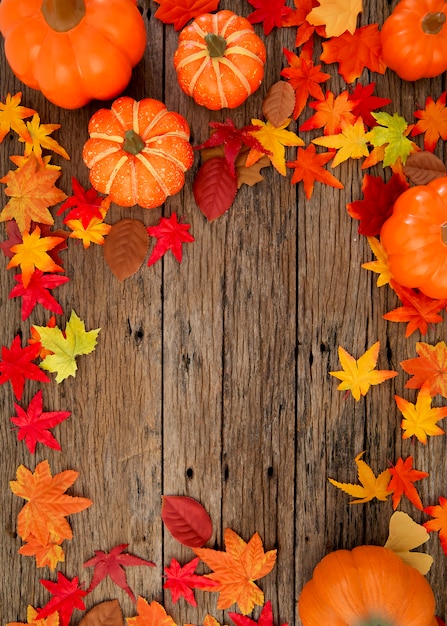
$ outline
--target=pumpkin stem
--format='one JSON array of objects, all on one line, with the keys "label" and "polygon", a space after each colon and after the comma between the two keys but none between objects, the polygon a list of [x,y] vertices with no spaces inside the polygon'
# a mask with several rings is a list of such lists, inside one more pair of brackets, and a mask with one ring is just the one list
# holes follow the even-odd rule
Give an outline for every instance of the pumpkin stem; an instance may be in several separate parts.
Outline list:
[{"label": "pumpkin stem", "polygon": [[447,245],[447,222],[441,225],[441,238],[443,243]]},{"label": "pumpkin stem", "polygon": [[212,33],[208,33],[204,38],[207,44],[208,51],[210,58],[220,57],[224,56],[225,51],[227,46],[226,40],[221,36],[217,34]]},{"label": "pumpkin stem", "polygon": [[438,34],[442,30],[443,26],[446,21],[446,14],[441,11],[439,12],[430,12],[425,15],[422,20],[422,29],[425,34],[434,35]]},{"label": "pumpkin stem", "polygon": [[42,0],[41,11],[46,21],[51,28],[58,32],[66,32],[74,28],[82,19],[86,12],[84,0]]},{"label": "pumpkin stem", "polygon": [[125,132],[124,139],[123,150],[133,155],[136,155],[140,153],[146,145],[142,138],[132,129]]}]

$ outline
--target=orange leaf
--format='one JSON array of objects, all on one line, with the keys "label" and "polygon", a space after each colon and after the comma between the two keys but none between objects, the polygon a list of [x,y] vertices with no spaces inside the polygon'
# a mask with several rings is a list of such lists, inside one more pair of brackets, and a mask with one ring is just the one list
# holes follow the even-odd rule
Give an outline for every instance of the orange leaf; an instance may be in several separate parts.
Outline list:
[{"label": "orange leaf", "polygon": [[155,17],[166,24],[173,24],[176,31],[181,29],[192,19],[206,13],[210,13],[216,11],[219,4],[219,0],[154,0],[160,5],[155,13]]},{"label": "orange leaf", "polygon": [[321,71],[321,65],[314,66],[313,62],[303,54],[298,55],[284,48],[283,50],[290,67],[282,69],[281,75],[287,79],[295,91],[295,105],[293,115],[294,119],[297,119],[303,110],[310,95],[319,100],[325,99],[320,84],[328,80],[330,75]]},{"label": "orange leaf", "polygon": [[422,525],[429,531],[439,531],[439,536],[444,553],[447,555],[447,498],[440,496],[439,499],[439,505],[433,506],[429,506],[424,509],[425,513],[435,518],[426,522]]},{"label": "orange leaf", "polygon": [[124,626],[124,620],[119,601],[115,599],[116,600],[104,601],[97,604],[86,613],[79,623],[79,626]]},{"label": "orange leaf", "polygon": [[392,492],[393,509],[396,510],[402,496],[405,495],[419,510],[423,511],[423,506],[419,495],[413,483],[424,478],[429,476],[429,473],[414,469],[412,468],[413,460],[412,455],[403,460],[400,456],[395,465],[390,468],[390,472],[392,477],[388,487]]},{"label": "orange leaf", "polygon": [[262,104],[262,111],[265,118],[275,127],[281,126],[293,113],[295,105],[295,93],[291,83],[280,80],[275,83],[271,87],[264,98]]},{"label": "orange leaf", "polygon": [[304,122],[300,127],[301,132],[319,128],[323,128],[324,135],[331,135],[341,132],[342,126],[342,121],[351,124],[355,123],[356,117],[352,112],[356,105],[355,101],[352,100],[346,90],[336,97],[329,89],[325,95],[324,99],[308,103],[310,107],[314,108],[317,112]]},{"label": "orange leaf", "polygon": [[328,479],[331,484],[357,499],[350,502],[350,504],[359,504],[368,502],[375,498],[379,500],[386,500],[390,494],[389,484],[391,475],[390,470],[387,469],[383,471],[376,477],[371,469],[361,458],[364,453],[363,451],[354,458],[357,465],[358,477],[361,484],[342,483],[330,478]]},{"label": "orange leaf", "polygon": [[308,200],[312,196],[315,180],[339,189],[343,189],[344,185],[328,171],[323,166],[333,158],[334,153],[328,152],[317,154],[315,146],[311,143],[306,149],[298,148],[296,160],[287,162],[288,167],[294,168],[294,172],[290,183],[294,184],[303,181],[305,194]]},{"label": "orange leaf", "polygon": [[61,237],[41,237],[41,230],[37,225],[31,233],[23,232],[22,242],[11,247],[11,251],[14,255],[7,265],[7,269],[20,266],[22,270],[22,282],[25,289],[28,287],[35,268],[45,272],[62,272],[63,268],[55,263],[48,252],[65,240]]},{"label": "orange leaf", "polygon": [[403,369],[412,376],[407,382],[405,386],[410,389],[418,389],[422,387],[425,382],[429,383],[431,397],[440,394],[447,399],[447,345],[443,340],[435,345],[431,345],[423,342],[416,342],[416,350],[418,357],[405,360],[400,363]]},{"label": "orange leaf", "polygon": [[431,152],[434,151],[439,138],[447,140],[447,116],[446,97],[446,92],[443,92],[436,103],[431,96],[426,97],[425,109],[415,111],[414,116],[419,120],[413,128],[410,135],[414,136],[424,133],[424,149]]},{"label": "orange leaf", "polygon": [[29,625],[38,626],[59,626],[59,614],[60,613],[56,612],[48,616],[48,618],[38,618],[38,610],[33,607],[32,605],[28,605],[27,612],[27,622],[26,624],[19,622],[10,622],[5,626],[25,626]]},{"label": "orange leaf", "polygon": [[106,238],[104,246],[104,257],[109,267],[115,276],[121,281],[135,274],[141,266],[145,259],[149,244],[149,240],[145,225],[141,221],[129,218],[124,218],[113,224]]},{"label": "orange leaf", "polygon": [[307,21],[314,26],[325,26],[326,35],[328,38],[342,35],[345,31],[349,31],[352,35],[356,29],[358,15],[362,10],[362,0],[319,0],[319,6],[313,9],[307,16]]},{"label": "orange leaf", "polygon": [[130,618],[126,618],[127,626],[176,626],[176,624],[171,616],[168,615],[162,605],[155,601],[148,603],[145,599],[140,596],[137,600],[137,611],[138,615]]},{"label": "orange leaf", "polygon": [[404,431],[402,438],[405,439],[415,436],[421,443],[426,444],[427,440],[427,436],[435,436],[444,434],[444,432],[437,424],[437,422],[447,416],[447,407],[442,407],[436,408],[431,406],[432,398],[430,391],[429,383],[425,382],[417,395],[416,405],[395,394],[395,400],[397,405],[403,416],[401,427]]}]

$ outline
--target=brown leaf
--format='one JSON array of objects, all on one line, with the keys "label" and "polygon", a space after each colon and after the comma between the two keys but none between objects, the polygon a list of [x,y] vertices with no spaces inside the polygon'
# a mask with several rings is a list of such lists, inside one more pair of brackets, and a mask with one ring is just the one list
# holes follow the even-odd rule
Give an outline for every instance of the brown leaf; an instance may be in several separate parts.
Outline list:
[{"label": "brown leaf", "polygon": [[146,256],[149,244],[149,240],[146,228],[142,222],[137,219],[126,218],[114,223],[105,240],[104,248],[104,256],[106,261],[114,275],[121,281],[135,274],[141,266]]},{"label": "brown leaf", "polygon": [[211,158],[203,163],[199,169],[194,180],[193,187],[193,191],[196,202],[203,214],[211,221],[221,216],[229,209],[233,202],[238,189],[236,177],[232,176],[227,160],[223,157],[216,156]]},{"label": "brown leaf", "polygon": [[86,613],[79,623],[79,626],[124,626],[124,621],[119,601],[115,599],[115,600],[100,602],[102,603],[96,605]]},{"label": "brown leaf", "polygon": [[410,154],[407,159],[404,168],[404,172],[405,174],[411,182],[417,185],[425,185],[437,178],[446,177],[446,167],[442,160],[432,153],[428,151],[419,151]]},{"label": "brown leaf", "polygon": [[260,170],[264,167],[270,166],[271,162],[268,156],[264,155],[252,165],[248,167],[245,166],[246,159],[249,151],[248,149],[240,151],[235,163],[238,183],[238,189],[244,184],[251,186],[265,179],[263,177],[260,173]]},{"label": "brown leaf", "polygon": [[292,86],[289,82],[280,80],[275,83],[268,91],[262,103],[262,111],[264,116],[273,126],[278,127],[282,125],[293,113],[296,99],[294,90]]}]

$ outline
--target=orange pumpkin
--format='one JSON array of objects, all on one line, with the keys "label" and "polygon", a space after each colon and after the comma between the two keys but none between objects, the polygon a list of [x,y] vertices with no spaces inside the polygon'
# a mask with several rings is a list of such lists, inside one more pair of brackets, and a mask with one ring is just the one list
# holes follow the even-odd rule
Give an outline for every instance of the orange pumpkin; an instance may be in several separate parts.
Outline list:
[{"label": "orange pumpkin", "polygon": [[146,34],[144,22],[134,0],[31,0],[2,0],[0,6],[0,30],[5,38],[5,52],[8,62],[16,76],[25,84],[41,91],[48,100],[61,107],[71,109],[80,107],[93,99],[107,100],[118,96],[130,81],[132,69],[142,58],[146,44]]},{"label": "orange pumpkin", "polygon": [[190,131],[187,121],[177,112],[169,112],[162,102],[149,98],[137,101],[129,97],[121,97],[112,104],[111,109],[101,109],[94,114],[89,123],[89,138],[83,147],[83,159],[90,171],[90,180],[92,185],[98,192],[108,195],[112,202],[125,207],[137,204],[145,208],[153,208],[161,205],[167,197],[178,192],[184,186],[186,170],[193,164],[193,150],[189,142]]},{"label": "orange pumpkin", "polygon": [[213,14],[205,14],[198,17],[181,31],[177,49],[174,55],[174,63],[180,88],[187,94],[193,97],[196,103],[212,110],[238,107],[259,87],[263,79],[266,50],[263,42],[256,34],[249,21],[228,10],[223,10]]},{"label": "orange pumpkin", "polygon": [[331,553],[322,559],[315,569],[312,578],[304,587],[300,596],[298,605],[299,613],[303,626],[401,626],[436,626],[434,594],[426,579],[414,568],[404,563],[398,555],[384,547],[367,545],[357,547],[352,550],[339,550]]}]

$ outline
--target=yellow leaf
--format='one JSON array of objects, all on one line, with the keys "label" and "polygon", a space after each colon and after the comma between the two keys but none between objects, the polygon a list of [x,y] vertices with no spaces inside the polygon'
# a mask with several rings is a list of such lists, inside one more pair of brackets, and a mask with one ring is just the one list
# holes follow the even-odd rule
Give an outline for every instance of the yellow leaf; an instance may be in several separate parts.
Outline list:
[{"label": "yellow leaf", "polygon": [[437,426],[437,421],[447,416],[447,407],[442,407],[436,408],[431,406],[432,400],[429,381],[426,381],[421,388],[417,397],[416,403],[414,404],[397,395],[394,396],[398,407],[403,416],[401,423],[401,427],[404,431],[402,438],[405,439],[415,436],[422,444],[427,444],[427,436],[435,436],[444,434],[444,430]]},{"label": "yellow leaf", "polygon": [[420,552],[411,552],[411,550],[418,547],[429,540],[429,533],[423,526],[417,523],[407,514],[401,511],[395,511],[390,519],[389,528],[389,535],[384,547],[394,552],[407,564],[415,568],[423,575],[427,574],[433,562],[433,558],[428,554]]},{"label": "yellow leaf", "polygon": [[367,239],[372,251],[376,257],[376,260],[362,264],[362,268],[372,271],[378,274],[377,285],[379,287],[389,283],[392,277],[388,263],[388,255],[378,239],[372,236],[368,236]]},{"label": "yellow leaf", "polygon": [[22,280],[25,290],[28,286],[32,275],[36,268],[44,272],[62,272],[63,268],[55,263],[52,258],[48,255],[48,251],[54,248],[60,243],[65,240],[61,237],[41,237],[41,231],[37,225],[31,233],[24,232],[22,236],[22,242],[11,247],[11,250],[14,254],[7,266],[7,270],[20,265],[22,272]]},{"label": "yellow leaf", "polygon": [[48,618],[38,619],[38,610],[33,607],[32,605],[28,605],[27,612],[27,623],[11,622],[7,623],[6,626],[25,626],[29,625],[38,626],[59,626],[59,612],[57,611],[51,614]]},{"label": "yellow leaf", "polygon": [[68,160],[71,158],[62,146],[49,136],[53,131],[57,130],[62,126],[59,124],[41,124],[39,115],[35,113],[31,121],[26,124],[30,139],[19,138],[20,141],[25,142],[25,156],[29,156],[33,152],[39,160],[42,156],[42,147],[56,153]]},{"label": "yellow leaf", "polygon": [[308,23],[314,26],[324,26],[327,38],[341,36],[345,31],[349,31],[352,35],[356,30],[358,14],[363,11],[362,0],[319,0],[319,6],[315,7],[307,14],[306,19]]},{"label": "yellow leaf", "polygon": [[368,143],[371,131],[366,132],[362,118],[358,118],[356,122],[352,124],[343,120],[341,122],[341,132],[337,134],[320,137],[312,140],[316,145],[338,150],[332,162],[332,168],[349,158],[358,159],[369,155]]},{"label": "yellow leaf", "polygon": [[5,103],[0,102],[0,144],[10,130],[12,130],[25,140],[30,140],[29,132],[28,131],[23,120],[24,119],[31,116],[36,113],[34,110],[20,105],[22,94],[20,91],[13,96],[11,96],[9,92],[6,97]]},{"label": "yellow leaf", "polygon": [[361,484],[342,483],[330,478],[328,479],[331,484],[357,499],[350,502],[350,504],[358,504],[367,502],[375,498],[379,500],[386,500],[391,493],[388,488],[391,477],[391,472],[387,469],[382,472],[376,477],[371,468],[360,458],[364,453],[363,451],[354,458],[358,469],[358,477]]},{"label": "yellow leaf", "polygon": [[[281,126],[277,127],[273,126],[269,121],[265,122],[258,119],[252,119],[250,124],[260,127],[256,130],[250,132],[259,142],[263,147],[271,153],[267,155],[273,165],[281,175],[286,176],[285,146],[304,146],[303,140],[291,131],[285,130],[291,120],[287,119]],[[251,150],[247,158],[246,166],[251,166],[255,161],[250,157]],[[257,157],[259,151],[253,150]],[[261,152],[258,157],[262,156]]]}]

